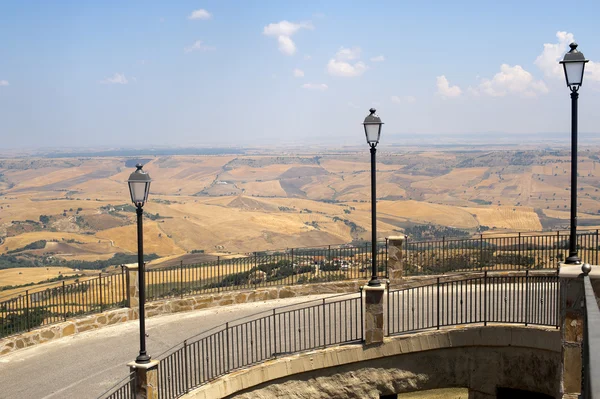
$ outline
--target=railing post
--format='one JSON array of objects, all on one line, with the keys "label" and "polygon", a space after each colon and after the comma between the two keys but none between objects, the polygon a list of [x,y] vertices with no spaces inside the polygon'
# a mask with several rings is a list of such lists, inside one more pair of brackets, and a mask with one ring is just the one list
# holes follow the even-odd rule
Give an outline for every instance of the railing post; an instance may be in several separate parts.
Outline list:
[{"label": "railing post", "polygon": [[273,333],[274,339],[273,338],[274,343],[274,347],[273,356],[276,356],[277,354],[277,335],[276,316],[276,309],[273,309],[272,314],[273,312],[273,329],[274,335]]},{"label": "railing post", "polygon": [[327,332],[326,323],[326,319],[325,302],[325,298],[322,299],[323,311],[323,347],[326,348],[326,330]]},{"label": "railing post", "polygon": [[62,294],[63,308],[64,320],[66,321],[68,316],[67,313],[66,291],[64,279],[62,282]]},{"label": "railing post", "polygon": [[[446,246],[445,241],[445,236],[443,236],[442,239],[442,272],[445,272],[445,253],[446,255],[445,246]],[[439,278],[438,279],[439,281]],[[438,327],[439,329],[439,326]]]},{"label": "railing post", "polygon": [[529,316],[529,270],[526,271],[525,280],[525,326],[529,325],[528,324]]},{"label": "railing post", "polygon": [[226,370],[228,373],[231,369],[230,354],[229,348],[230,346],[229,343],[229,322],[226,322],[225,326],[226,340],[226,365]]},{"label": "railing post", "polygon": [[518,235],[518,255],[517,259],[519,270],[521,269],[522,256],[521,255],[521,232],[519,232]]},{"label": "railing post", "polygon": [[26,290],[25,295],[26,300],[25,313],[26,318],[25,323],[25,324],[27,331],[31,331],[30,330],[29,313],[30,301],[28,290]]},{"label": "railing post", "polygon": [[557,231],[557,235],[556,242],[555,247],[556,245],[556,255],[555,259],[558,264],[559,260],[560,248],[560,231]]},{"label": "railing post", "polygon": [[437,328],[439,331],[440,327],[440,279],[438,276],[437,281],[437,306],[436,310],[437,316]]},{"label": "railing post", "polygon": [[485,271],[484,274],[484,326],[487,326],[487,296],[488,292],[487,285],[487,271]]},{"label": "railing post", "polygon": [[128,287],[127,280],[127,276],[124,265],[121,265],[121,270],[122,270],[120,282],[121,284],[122,300],[125,306],[128,307],[129,305],[129,293],[127,287]]},{"label": "railing post", "polygon": [[129,268],[123,265],[122,266],[122,267],[125,273],[125,284],[124,288],[126,300],[126,307],[131,308],[131,300],[130,279],[130,275]]},{"label": "railing post", "polygon": [[100,312],[104,311],[103,310],[103,299],[102,280],[102,273],[99,273],[98,280],[99,299],[100,305]]},{"label": "railing post", "polygon": [[184,358],[184,369],[179,372],[183,372],[184,376],[185,392],[186,394],[189,393],[189,387],[188,372],[190,369],[189,365],[188,350],[187,340],[184,340],[183,344]]},{"label": "railing post", "polygon": [[294,258],[294,250],[292,247],[291,252],[291,258],[292,276],[292,285],[296,284],[295,283],[295,275]]},{"label": "railing post", "polygon": [[483,237],[481,233],[480,235],[480,241],[479,245],[480,249],[480,268],[483,268],[484,264],[483,259]]},{"label": "railing post", "polygon": [[360,315],[361,335],[361,342],[365,342],[364,335],[364,318],[363,309],[364,305],[363,300],[363,288],[362,285],[359,289],[360,293]]},{"label": "railing post", "polygon": [[221,286],[220,281],[222,276],[221,275],[221,271],[220,256],[218,256],[217,259],[217,279],[218,283],[217,284],[217,289],[219,293],[221,290]]},{"label": "railing post", "polygon": [[180,290],[179,288],[180,293],[180,297],[183,298],[184,294],[183,295],[184,288],[183,290],[184,283],[183,285],[184,280],[183,265],[183,260],[180,260]]},{"label": "railing post", "polygon": [[596,229],[596,245],[594,247],[594,251],[596,254],[596,262],[593,264],[597,265],[598,263],[598,229]]}]

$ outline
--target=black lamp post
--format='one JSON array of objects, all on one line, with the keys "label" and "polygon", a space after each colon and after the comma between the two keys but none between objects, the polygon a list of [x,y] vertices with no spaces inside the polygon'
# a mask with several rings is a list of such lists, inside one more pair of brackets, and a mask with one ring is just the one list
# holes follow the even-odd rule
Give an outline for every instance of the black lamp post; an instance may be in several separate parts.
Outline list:
[{"label": "black lamp post", "polygon": [[567,85],[571,91],[572,117],[571,130],[571,189],[570,224],[569,256],[565,261],[566,264],[577,264],[581,263],[577,253],[577,155],[577,103],[579,95],[578,92],[583,80],[585,64],[588,62],[582,53],[577,50],[578,45],[575,43],[570,43],[570,51],[566,53],[562,61],[559,62],[563,65]]},{"label": "black lamp post", "polygon": [[371,160],[371,183],[372,227],[372,277],[367,286],[380,286],[381,282],[378,280],[377,273],[376,257],[377,253],[377,242],[376,219],[376,152],[376,146],[378,143],[380,138],[382,123],[380,118],[375,114],[376,110],[371,107],[370,113],[365,119],[363,123],[367,142],[370,146]]},{"label": "black lamp post", "polygon": [[146,354],[145,325],[145,313],[144,309],[145,303],[145,274],[143,258],[143,223],[142,221],[143,207],[148,197],[151,180],[150,176],[142,170],[143,165],[136,164],[137,170],[131,174],[128,181],[130,193],[132,201],[136,207],[137,221],[138,253],[138,274],[139,296],[139,311],[140,333],[140,352],[136,359],[136,363],[144,364],[150,362],[150,356]]}]

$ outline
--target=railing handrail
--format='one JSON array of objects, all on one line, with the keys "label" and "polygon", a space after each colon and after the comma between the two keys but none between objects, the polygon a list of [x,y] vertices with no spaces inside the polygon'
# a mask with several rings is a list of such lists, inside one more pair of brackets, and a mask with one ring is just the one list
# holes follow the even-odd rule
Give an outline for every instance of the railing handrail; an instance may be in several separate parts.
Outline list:
[{"label": "railing handrail", "polygon": [[589,399],[600,398],[600,355],[600,324],[600,311],[590,279],[589,275],[585,275],[583,279],[584,280],[585,312],[584,339],[584,362],[583,366],[584,370],[583,387],[582,393],[584,398]]}]

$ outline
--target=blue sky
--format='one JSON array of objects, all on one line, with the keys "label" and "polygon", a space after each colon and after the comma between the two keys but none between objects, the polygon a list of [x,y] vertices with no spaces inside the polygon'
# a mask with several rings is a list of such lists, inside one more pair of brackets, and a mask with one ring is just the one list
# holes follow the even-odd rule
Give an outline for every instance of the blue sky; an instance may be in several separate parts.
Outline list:
[{"label": "blue sky", "polygon": [[573,38],[590,61],[580,96],[580,131],[597,132],[600,121],[600,27],[597,23],[600,1],[570,3],[545,1],[459,2],[249,1],[72,1],[0,2],[0,148],[83,146],[181,146],[275,144],[328,141],[355,145],[363,140],[360,123],[373,105],[386,124],[383,133],[404,135],[507,132],[511,133],[568,132],[570,127],[570,97],[557,63]]}]

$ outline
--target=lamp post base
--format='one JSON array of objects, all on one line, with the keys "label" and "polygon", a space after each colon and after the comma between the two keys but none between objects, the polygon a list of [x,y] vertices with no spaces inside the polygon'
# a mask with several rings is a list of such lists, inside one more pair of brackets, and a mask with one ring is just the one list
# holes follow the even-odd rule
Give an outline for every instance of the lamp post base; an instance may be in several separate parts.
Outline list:
[{"label": "lamp post base", "polygon": [[141,354],[137,356],[135,362],[139,364],[143,364],[148,363],[150,362],[151,358],[149,355],[145,354]]},{"label": "lamp post base", "polygon": [[367,285],[370,287],[377,287],[381,286],[381,284],[380,280],[376,279],[377,278],[372,278],[368,283]]},{"label": "lamp post base", "polygon": [[572,255],[568,257],[567,257],[565,261],[565,264],[580,264],[582,263],[580,259],[577,255]]}]

